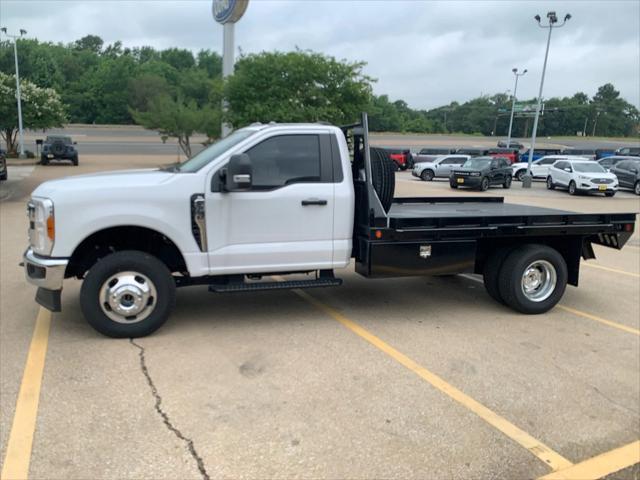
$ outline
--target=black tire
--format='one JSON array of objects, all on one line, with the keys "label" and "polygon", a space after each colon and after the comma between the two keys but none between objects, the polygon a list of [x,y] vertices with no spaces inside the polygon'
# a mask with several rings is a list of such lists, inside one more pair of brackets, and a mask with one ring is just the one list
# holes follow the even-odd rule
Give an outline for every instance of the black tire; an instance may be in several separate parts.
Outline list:
[{"label": "black tire", "polygon": [[512,182],[512,178],[511,176],[507,176],[503,184],[503,188],[505,189],[509,189],[511,186]]},{"label": "black tire", "polygon": [[499,288],[499,277],[501,269],[505,259],[515,247],[504,247],[496,250],[489,255],[485,262],[483,270],[484,285],[487,292],[491,298],[504,305],[505,302],[500,293]]},{"label": "black tire", "polygon": [[479,189],[482,191],[486,191],[489,189],[490,183],[489,179],[487,177],[483,177],[481,181]]},{"label": "black tire", "polygon": [[[80,293],[80,303],[83,314],[88,323],[99,332],[107,336],[118,338],[134,338],[141,337],[151,334],[164,324],[175,304],[175,282],[166,266],[157,258],[144,252],[131,250],[113,253],[101,259],[90,269],[83,282]],[[100,294],[103,286],[111,277],[119,273],[129,271],[146,276],[155,288],[156,295],[153,299],[155,306],[147,317],[134,323],[119,323],[106,315],[101,304]]]},{"label": "black tire", "polygon": [[640,179],[638,182],[637,180],[634,186],[634,192],[635,194],[640,196]]},{"label": "black tire", "polygon": [[525,169],[521,169],[516,172],[515,176],[518,181],[522,181],[523,176],[526,174],[526,170]]},{"label": "black tire", "polygon": [[[560,253],[554,249],[544,245],[529,244],[514,249],[506,258],[500,269],[498,284],[500,294],[506,305],[521,313],[528,314],[538,314],[545,313],[556,305],[564,293],[568,276],[566,262]],[[556,277],[555,285],[551,286],[547,296],[536,302],[525,295],[523,284],[523,278],[525,271],[535,262],[544,262],[552,267]]]},{"label": "black tire", "polygon": [[554,190],[555,189],[555,185],[552,180],[551,176],[548,176],[546,182],[547,189],[552,190]]},{"label": "black tire", "polygon": [[614,197],[616,193],[615,191],[610,191],[612,192],[605,192],[605,196],[608,197]]},{"label": "black tire", "polygon": [[578,193],[577,188],[575,181],[571,180],[568,187],[568,193],[571,195],[575,195]]},{"label": "black tire", "polygon": [[41,161],[40,163],[45,166],[49,164],[49,159],[44,156],[41,157]]},{"label": "black tire", "polygon": [[0,180],[2,181],[6,181],[8,178],[8,173],[6,171],[1,174],[0,175]]},{"label": "black tire", "polygon": [[384,149],[371,147],[370,152],[372,171],[372,182],[375,190],[385,211],[388,212],[391,206],[393,200],[395,188],[395,179],[396,163],[392,160]]},{"label": "black tire", "polygon": [[457,183],[451,182],[450,183],[450,187],[453,189],[457,189],[458,187]]},{"label": "black tire", "polygon": [[423,181],[432,181],[434,177],[435,176],[433,171],[429,169],[426,169],[422,171],[420,177]]},{"label": "black tire", "polygon": [[78,166],[79,164],[79,160],[77,154],[76,156],[72,158],[72,162],[74,166]]}]

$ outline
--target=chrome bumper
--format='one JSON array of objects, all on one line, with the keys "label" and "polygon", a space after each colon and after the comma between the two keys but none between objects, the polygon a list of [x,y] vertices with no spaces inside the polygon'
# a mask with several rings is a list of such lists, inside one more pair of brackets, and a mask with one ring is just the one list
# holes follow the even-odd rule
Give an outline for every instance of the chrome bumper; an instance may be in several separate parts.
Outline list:
[{"label": "chrome bumper", "polygon": [[58,290],[62,289],[65,272],[68,263],[68,259],[56,259],[36,256],[30,247],[23,255],[25,274],[27,281],[35,286],[50,290]]}]

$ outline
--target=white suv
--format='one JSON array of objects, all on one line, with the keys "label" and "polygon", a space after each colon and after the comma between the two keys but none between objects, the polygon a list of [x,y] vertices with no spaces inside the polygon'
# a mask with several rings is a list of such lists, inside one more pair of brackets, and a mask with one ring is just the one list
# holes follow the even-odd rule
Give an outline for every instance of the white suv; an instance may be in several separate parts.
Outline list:
[{"label": "white suv", "polygon": [[412,175],[420,178],[424,181],[430,181],[437,177],[442,178],[448,178],[454,169],[460,167],[471,157],[468,155],[442,155],[444,156],[439,156],[430,162],[424,162],[416,163],[412,171]]},{"label": "white suv", "polygon": [[[571,159],[584,160],[588,160],[588,158],[566,155],[548,155],[531,162],[531,174],[533,178],[544,179],[548,176],[550,167],[556,162],[560,160],[567,160]],[[512,164],[513,177],[519,181],[522,181],[522,178],[527,170],[527,156],[525,155],[520,157],[523,161]]]},{"label": "white suv", "polygon": [[618,188],[618,178],[612,173],[607,172],[603,167],[596,162],[587,160],[578,160],[566,159],[564,160],[559,160],[550,167],[547,179],[547,188],[552,189],[559,187],[567,188],[569,194],[574,195],[580,192],[601,192],[610,197],[614,196]]}]

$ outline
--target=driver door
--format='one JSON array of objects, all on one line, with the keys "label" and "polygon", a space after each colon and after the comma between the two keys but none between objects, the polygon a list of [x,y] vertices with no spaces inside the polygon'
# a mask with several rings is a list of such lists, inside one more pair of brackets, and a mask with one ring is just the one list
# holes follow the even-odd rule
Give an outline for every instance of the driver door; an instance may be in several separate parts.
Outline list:
[{"label": "driver door", "polygon": [[246,150],[252,165],[252,184],[247,190],[227,192],[222,188],[217,192],[209,192],[206,201],[207,235],[209,266],[212,274],[253,273],[323,269],[332,268],[333,248],[334,191],[330,138],[325,134],[282,134],[269,137]]}]

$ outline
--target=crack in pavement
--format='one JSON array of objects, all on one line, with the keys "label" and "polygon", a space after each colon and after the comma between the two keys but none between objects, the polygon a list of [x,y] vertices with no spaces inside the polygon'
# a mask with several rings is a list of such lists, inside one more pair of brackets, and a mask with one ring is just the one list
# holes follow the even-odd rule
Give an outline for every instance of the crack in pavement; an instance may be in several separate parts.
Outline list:
[{"label": "crack in pavement", "polygon": [[140,345],[131,338],[129,340],[131,344],[139,349],[140,366],[150,388],[155,401],[155,409],[162,419],[165,426],[181,440],[185,443],[191,455],[195,461],[198,469],[204,480],[210,480],[210,476],[207,472],[202,459],[196,450],[193,440],[184,436],[180,430],[173,425],[167,414],[161,407],[162,399],[150,375],[146,364],[145,355],[145,348]]}]

